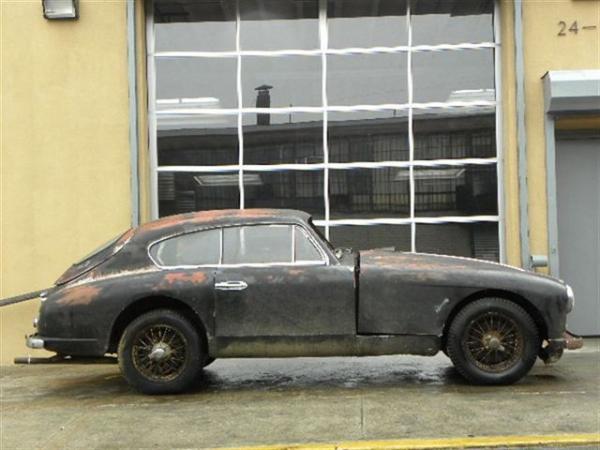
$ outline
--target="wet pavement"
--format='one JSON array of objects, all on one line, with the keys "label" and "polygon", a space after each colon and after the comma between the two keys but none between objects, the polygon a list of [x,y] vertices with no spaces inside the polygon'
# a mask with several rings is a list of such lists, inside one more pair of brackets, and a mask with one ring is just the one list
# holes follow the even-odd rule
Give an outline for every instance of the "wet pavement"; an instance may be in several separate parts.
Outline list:
[{"label": "wet pavement", "polygon": [[148,397],[132,391],[123,380],[116,365],[57,365],[3,366],[0,375],[2,418],[0,448],[108,448],[112,447],[159,448],[189,448],[364,440],[512,435],[598,433],[600,429],[600,340],[587,340],[584,349],[567,353],[558,364],[549,367],[539,363],[525,379],[513,386],[497,387],[470,386],[463,381],[442,353],[432,358],[404,356],[362,358],[218,360],[206,369],[204,380],[192,393],[176,396]]}]

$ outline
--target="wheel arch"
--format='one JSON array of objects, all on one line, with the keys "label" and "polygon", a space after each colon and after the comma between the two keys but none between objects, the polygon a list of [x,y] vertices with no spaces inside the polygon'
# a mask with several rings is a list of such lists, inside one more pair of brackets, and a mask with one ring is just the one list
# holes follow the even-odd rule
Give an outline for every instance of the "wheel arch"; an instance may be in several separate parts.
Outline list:
[{"label": "wheel arch", "polygon": [[446,346],[446,341],[449,328],[452,322],[461,309],[473,302],[485,298],[501,298],[512,302],[520,306],[530,315],[537,327],[541,340],[546,339],[548,335],[547,325],[540,311],[536,308],[534,304],[524,297],[511,291],[494,289],[488,289],[475,292],[466,297],[457,303],[452,309],[446,319],[443,328],[441,344],[443,350]]},{"label": "wheel arch", "polygon": [[136,318],[145,313],[158,309],[168,309],[180,312],[189,319],[201,335],[203,344],[203,354],[208,356],[208,338],[207,329],[202,319],[196,311],[186,303],[175,298],[164,296],[149,296],[137,300],[128,305],[117,317],[113,323],[111,328],[107,351],[109,353],[115,353],[118,347],[120,338],[128,325]]}]

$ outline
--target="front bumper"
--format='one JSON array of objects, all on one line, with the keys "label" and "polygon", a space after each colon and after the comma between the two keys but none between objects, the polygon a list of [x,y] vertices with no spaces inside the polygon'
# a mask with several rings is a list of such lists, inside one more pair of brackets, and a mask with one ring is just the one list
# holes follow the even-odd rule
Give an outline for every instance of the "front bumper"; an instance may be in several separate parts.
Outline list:
[{"label": "front bumper", "polygon": [[556,339],[549,339],[547,345],[540,350],[540,358],[547,364],[553,363],[559,360],[562,356],[564,350],[575,350],[583,347],[583,338],[573,334],[566,330],[562,338]]}]

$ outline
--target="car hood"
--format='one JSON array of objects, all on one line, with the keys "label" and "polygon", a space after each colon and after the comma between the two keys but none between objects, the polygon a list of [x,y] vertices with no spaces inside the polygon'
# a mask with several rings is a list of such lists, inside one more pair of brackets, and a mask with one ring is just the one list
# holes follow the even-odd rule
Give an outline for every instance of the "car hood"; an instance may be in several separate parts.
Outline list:
[{"label": "car hood", "polygon": [[536,276],[542,276],[519,268],[497,263],[469,258],[420,253],[415,253],[399,252],[384,250],[369,250],[360,253],[360,258],[361,268],[365,268],[371,266],[414,272],[447,271],[488,271],[525,274]]}]

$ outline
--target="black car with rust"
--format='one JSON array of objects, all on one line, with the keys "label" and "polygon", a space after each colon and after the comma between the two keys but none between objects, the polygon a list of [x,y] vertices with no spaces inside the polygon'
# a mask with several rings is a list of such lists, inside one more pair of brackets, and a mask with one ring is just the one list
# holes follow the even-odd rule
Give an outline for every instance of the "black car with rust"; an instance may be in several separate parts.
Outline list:
[{"label": "black car with rust", "polygon": [[163,218],[131,230],[73,266],[57,280],[55,286],[43,293],[36,334],[27,337],[27,346],[51,350],[63,358],[100,357],[116,353],[122,373],[129,383],[144,393],[181,393],[198,379],[203,368],[217,358],[247,357],[352,356],[400,354],[433,355],[443,350],[466,379],[477,384],[509,384],[521,379],[530,369],[538,356],[547,362],[556,361],[572,341],[566,333],[566,319],[575,302],[571,288],[559,280],[504,265],[465,258],[386,251],[357,251],[333,248],[303,211],[248,209],[197,212]]}]

